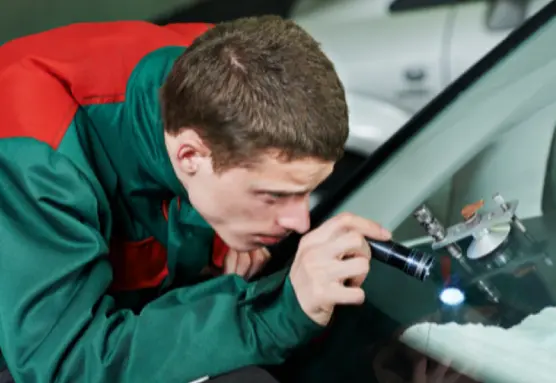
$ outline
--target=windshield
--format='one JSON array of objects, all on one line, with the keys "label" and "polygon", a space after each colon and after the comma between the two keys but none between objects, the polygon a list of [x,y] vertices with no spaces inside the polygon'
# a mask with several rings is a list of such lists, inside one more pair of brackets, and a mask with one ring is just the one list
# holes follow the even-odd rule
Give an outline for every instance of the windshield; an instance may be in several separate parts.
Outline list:
[{"label": "windshield", "polygon": [[[492,382],[553,382],[556,352],[556,237],[552,233],[556,232],[556,49],[556,21],[553,17],[555,6],[551,5],[506,41],[417,116],[370,160],[362,183],[355,177],[339,195],[350,188],[350,194],[332,214],[347,210],[380,222],[394,232],[394,240],[432,252],[433,239],[431,227],[419,223],[425,213],[432,216],[444,230],[445,239],[434,252],[440,266],[436,273],[423,283],[381,263],[374,262],[366,290],[369,303],[398,324],[401,344],[467,376],[469,381]],[[393,353],[382,348],[376,355],[375,371],[380,382],[393,381],[382,361]]]}]

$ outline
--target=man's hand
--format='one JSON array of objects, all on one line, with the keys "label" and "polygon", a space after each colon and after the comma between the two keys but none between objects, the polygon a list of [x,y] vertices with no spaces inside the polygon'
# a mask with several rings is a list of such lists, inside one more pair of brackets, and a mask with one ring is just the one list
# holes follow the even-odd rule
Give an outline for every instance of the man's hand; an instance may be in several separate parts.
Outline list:
[{"label": "man's hand", "polygon": [[389,232],[376,223],[355,215],[344,213],[329,220],[319,227],[302,238],[290,272],[290,278],[298,300],[302,309],[312,320],[324,327],[329,321],[336,305],[362,304],[364,300],[364,292],[360,287],[369,272],[371,253],[365,237],[381,240],[388,240],[392,236]]},{"label": "man's hand", "polygon": [[248,252],[240,252],[230,249],[224,260],[223,274],[237,274],[248,280],[258,273],[264,266],[270,258],[270,253],[265,247]]}]

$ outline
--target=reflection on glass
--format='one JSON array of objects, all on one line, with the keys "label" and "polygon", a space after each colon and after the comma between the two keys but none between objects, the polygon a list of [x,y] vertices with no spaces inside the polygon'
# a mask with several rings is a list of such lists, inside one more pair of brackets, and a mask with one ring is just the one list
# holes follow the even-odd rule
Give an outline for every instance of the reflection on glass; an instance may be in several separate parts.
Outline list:
[{"label": "reflection on glass", "polygon": [[504,57],[424,126],[353,194],[340,210],[350,210],[392,226],[395,240],[420,251],[434,251],[439,265],[429,283],[418,284],[403,274],[377,264],[372,273],[367,295],[375,307],[399,323],[398,332],[388,343],[376,346],[372,358],[374,371],[378,381],[387,383],[470,382],[509,383],[519,382],[552,383],[556,381],[556,223],[556,63],[556,22],[553,17],[517,48]]},{"label": "reflection on glass", "polygon": [[465,296],[464,292],[460,289],[455,287],[448,287],[442,290],[439,296],[440,301],[445,305],[452,307],[461,305],[465,301]]}]

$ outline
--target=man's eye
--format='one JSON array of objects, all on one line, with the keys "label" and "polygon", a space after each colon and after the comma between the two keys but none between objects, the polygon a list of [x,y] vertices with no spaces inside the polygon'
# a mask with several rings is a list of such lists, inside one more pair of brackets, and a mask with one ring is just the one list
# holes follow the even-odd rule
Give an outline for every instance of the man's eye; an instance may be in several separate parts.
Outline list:
[{"label": "man's eye", "polygon": [[265,203],[270,204],[274,204],[284,200],[285,197],[288,197],[282,193],[274,193],[268,192],[270,193],[265,193],[263,196]]}]

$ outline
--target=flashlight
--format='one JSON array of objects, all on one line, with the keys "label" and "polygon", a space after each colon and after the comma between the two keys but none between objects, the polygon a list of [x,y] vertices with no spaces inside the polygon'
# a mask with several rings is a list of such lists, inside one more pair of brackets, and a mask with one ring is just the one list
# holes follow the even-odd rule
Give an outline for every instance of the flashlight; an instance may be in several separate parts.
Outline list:
[{"label": "flashlight", "polygon": [[420,251],[408,248],[392,241],[380,241],[372,240],[367,238],[367,242],[371,248],[372,254],[372,258],[395,268],[410,276],[422,281],[426,280],[430,276],[431,270],[435,263],[434,255]]}]

